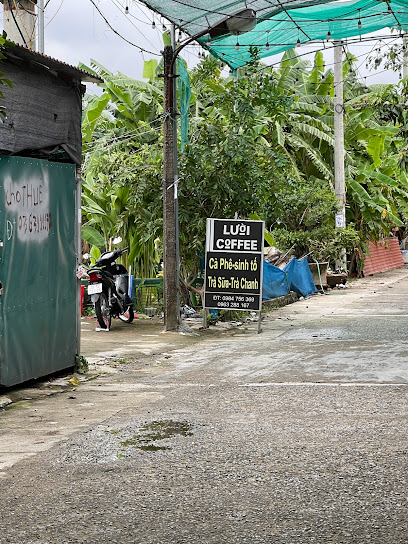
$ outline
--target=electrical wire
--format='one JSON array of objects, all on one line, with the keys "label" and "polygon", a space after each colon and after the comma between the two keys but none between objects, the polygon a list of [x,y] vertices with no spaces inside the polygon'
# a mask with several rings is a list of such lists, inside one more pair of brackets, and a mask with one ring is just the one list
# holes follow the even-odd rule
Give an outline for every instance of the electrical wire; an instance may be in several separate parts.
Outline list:
[{"label": "electrical wire", "polygon": [[[304,56],[314,54],[328,49],[326,47],[324,44],[324,47],[302,53],[298,53],[294,56],[288,58],[287,61],[298,59]],[[281,60],[271,64],[263,66],[258,69],[258,74],[270,69],[273,70],[273,68],[281,64]],[[393,42],[399,39],[400,37],[391,36],[390,34],[386,36],[379,36],[376,43],[382,40],[386,40],[387,39]],[[383,71],[372,74],[366,77],[374,77],[379,74],[389,70],[383,70]],[[369,54],[363,53],[360,55],[356,58],[365,57]],[[372,41],[372,37],[367,37],[364,41]],[[334,63],[326,63],[325,61],[325,65],[330,66],[334,66]],[[335,91],[335,86],[332,82],[331,86]],[[318,83],[319,85],[324,83],[323,81]],[[295,66],[294,69],[298,69]],[[346,42],[347,46],[349,44]],[[343,78],[343,83],[345,81]]]},{"label": "electrical wire", "polygon": [[[148,26],[152,25],[151,24],[151,21],[148,21],[140,19],[131,13],[130,9],[126,14],[126,17],[132,18],[139,22]],[[141,6],[137,6],[142,12],[143,15],[147,17],[147,15],[141,10]],[[118,9],[123,10],[122,6],[120,4],[120,8],[118,5]],[[111,0],[111,1],[115,3],[115,0]]]},{"label": "electrical wire", "polygon": [[19,25],[17,21],[11,4],[11,0],[7,0],[8,2],[9,9],[10,11],[15,24],[20,34],[25,46],[27,47],[27,43]]},{"label": "electrical wire", "polygon": [[[17,5],[16,0],[13,0],[14,5],[16,13],[17,16],[20,21],[25,33],[29,40],[29,43],[30,49],[35,36],[35,25],[33,25],[33,29],[30,35],[29,32],[21,16],[20,11],[22,10],[19,10]],[[24,7],[23,10],[24,11],[29,13]],[[21,2],[18,3],[21,5]]]},{"label": "electrical wire", "polygon": [[[354,8],[347,13],[327,19],[316,19],[308,22],[311,26],[317,23],[332,22],[338,20],[350,21],[354,20],[356,21],[360,19],[359,11],[362,8]],[[173,2],[189,8],[198,10],[202,14],[203,12],[209,15],[218,15],[224,17],[229,17],[233,14],[217,10],[211,10],[203,7],[195,6],[181,0],[173,0]],[[284,1],[284,4],[278,0],[282,11],[286,13],[289,18],[294,22],[296,29],[300,30],[306,26],[303,23],[301,27],[292,19],[286,6],[299,1],[297,0]],[[210,25],[201,24],[193,19],[191,20],[180,20],[180,24],[174,20],[172,22],[181,29],[188,34],[184,28],[185,24],[188,24],[194,21],[196,26],[201,26],[203,30]],[[381,11],[381,12],[364,16],[360,18],[363,19],[381,15],[388,14],[388,12]],[[162,14],[152,7],[147,4],[144,0],[137,0],[141,3],[146,6],[152,11],[162,16]],[[260,10],[258,10],[257,14],[267,10],[276,12],[276,5]],[[398,20],[395,16],[395,13],[405,13],[400,10],[396,12],[392,12],[397,23],[397,24],[401,29],[401,26]],[[355,12],[357,16],[354,18],[345,18],[344,15],[349,15]],[[378,5],[377,1],[374,0],[364,7],[369,7],[373,5]],[[279,22],[287,22],[287,19],[276,19],[273,14],[274,21]],[[268,16],[261,16],[257,19],[261,21],[268,20]],[[247,2],[246,7],[250,6],[253,2]],[[257,30],[251,30],[252,34]],[[263,29],[260,33],[265,33]]]},{"label": "electrical wire", "polygon": [[[130,19],[129,22],[141,35],[152,47],[157,49],[156,47],[143,33]],[[122,7],[117,4],[116,0],[112,0],[113,4],[123,13],[122,11]],[[142,21],[135,17],[134,17],[138,22],[142,22]],[[130,13],[129,14],[125,17],[129,17]],[[148,24],[150,23],[145,23]]]},{"label": "electrical wire", "polygon": [[109,21],[100,9],[96,4],[94,0],[89,0],[98,12],[112,32],[113,32],[119,37],[126,42],[136,48],[142,52],[150,54],[154,56],[161,56],[161,55],[155,52],[150,51],[139,46],[135,44],[126,38],[122,35],[111,25]]},{"label": "electrical wire", "polygon": [[[307,51],[302,53],[298,53],[295,55],[288,58],[287,60],[293,60],[308,55],[314,54],[329,49],[324,42],[323,47],[316,48],[311,51]],[[280,65],[281,59],[275,62],[267,65],[262,66],[259,70],[260,72],[276,66]],[[397,39],[393,36],[386,35],[382,36],[378,36],[377,40],[385,40],[389,39],[393,40]],[[233,60],[242,61],[243,58],[229,54],[229,58]],[[371,37],[366,37],[361,40],[361,42],[370,42],[374,39]],[[350,45],[354,43],[353,39],[347,41]],[[243,45],[239,47],[251,47],[249,46]],[[294,47],[294,44],[285,44]],[[329,63],[328,66],[334,65],[334,63]],[[334,47],[334,45],[330,44],[330,48]],[[314,44],[310,43],[310,47]],[[226,63],[226,60],[222,61]],[[360,41],[358,39],[358,44]]]},{"label": "electrical wire", "polygon": [[[64,2],[64,0],[61,0],[61,1],[60,5],[52,17],[47,23],[45,26],[46,28],[52,22],[60,10]],[[45,12],[45,7],[44,10]]]},{"label": "electrical wire", "polygon": [[[88,153],[97,148],[101,145],[104,147],[111,142],[113,143],[108,147],[121,143],[125,141],[151,133],[151,131],[161,127],[162,121],[163,116],[161,116],[150,123],[150,129],[142,132],[140,132],[137,128],[127,132],[120,136],[114,136],[111,138],[106,139],[102,138],[96,140],[88,144],[84,144],[84,147],[87,146],[86,153]],[[90,123],[88,123],[82,128],[86,128]]]},{"label": "electrical wire", "polygon": [[[139,129],[135,128],[135,129],[130,130],[119,136],[112,136],[112,138],[108,139],[101,138],[97,139],[94,143],[98,141],[101,141],[106,142],[119,140],[123,138],[131,138],[137,136],[146,134],[150,132],[150,130],[143,132],[139,132]],[[150,123],[150,127],[154,128],[155,123],[161,123],[161,117]],[[92,122],[89,122],[83,125],[83,129],[86,129],[90,124],[91,126]],[[86,145],[91,145],[91,143],[87,144],[83,144]]]}]

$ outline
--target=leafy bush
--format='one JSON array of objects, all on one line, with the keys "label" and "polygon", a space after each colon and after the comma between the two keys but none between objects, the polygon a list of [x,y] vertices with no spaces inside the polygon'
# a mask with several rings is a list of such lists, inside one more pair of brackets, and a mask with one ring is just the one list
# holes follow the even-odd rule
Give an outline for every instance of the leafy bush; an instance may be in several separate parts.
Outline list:
[{"label": "leafy bush", "polygon": [[335,215],[339,208],[336,196],[332,189],[319,180],[314,180],[307,183],[299,182],[294,182],[275,193],[275,205],[273,211],[275,218],[275,224],[272,229],[272,234],[278,248],[285,252],[291,250],[296,257],[300,258],[306,255],[310,255],[310,260],[329,261],[334,265],[334,261],[341,258],[343,248],[350,254],[360,246],[360,238],[352,223],[344,229],[335,229]]}]

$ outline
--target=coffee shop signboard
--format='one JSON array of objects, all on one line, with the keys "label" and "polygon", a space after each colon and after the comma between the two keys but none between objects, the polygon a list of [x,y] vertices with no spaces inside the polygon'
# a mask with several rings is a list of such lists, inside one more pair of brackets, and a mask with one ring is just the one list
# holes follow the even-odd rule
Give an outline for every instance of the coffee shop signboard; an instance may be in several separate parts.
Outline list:
[{"label": "coffee shop signboard", "polygon": [[205,304],[204,315],[206,315],[206,309],[253,311],[259,312],[258,331],[260,331],[260,315],[262,303],[262,280],[263,258],[264,221],[217,219],[207,219],[205,282],[204,297]]}]

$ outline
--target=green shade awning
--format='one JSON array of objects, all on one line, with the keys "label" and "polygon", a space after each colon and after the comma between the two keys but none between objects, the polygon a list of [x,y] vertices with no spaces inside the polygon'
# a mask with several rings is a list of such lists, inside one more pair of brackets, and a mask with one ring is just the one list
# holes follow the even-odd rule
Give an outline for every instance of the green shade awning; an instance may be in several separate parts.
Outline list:
[{"label": "green shade awning", "polygon": [[257,23],[254,29],[240,36],[226,35],[211,39],[209,33],[199,38],[198,42],[215,56],[219,58],[234,69],[247,64],[250,59],[250,46],[257,47],[261,58],[277,54],[289,49],[296,45],[316,41],[327,40],[329,31],[331,40],[336,40],[366,35],[385,28],[395,28],[402,32],[408,27],[408,0],[353,0],[347,1],[307,0],[303,1],[291,0],[256,0],[252,2],[238,1],[234,2],[207,0],[146,0],[144,4],[166,18],[191,37],[215,26],[227,17],[247,8],[253,9],[257,16]]}]

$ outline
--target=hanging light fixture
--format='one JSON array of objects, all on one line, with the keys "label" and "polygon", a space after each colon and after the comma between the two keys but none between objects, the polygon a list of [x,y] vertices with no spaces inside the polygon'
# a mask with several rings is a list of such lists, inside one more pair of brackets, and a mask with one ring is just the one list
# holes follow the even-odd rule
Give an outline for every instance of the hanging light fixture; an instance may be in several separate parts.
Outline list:
[{"label": "hanging light fixture", "polygon": [[331,33],[330,28],[327,34],[327,41],[331,40]]},{"label": "hanging light fixture", "polygon": [[236,51],[238,51],[240,47],[239,42],[237,37],[237,41],[235,47]]},{"label": "hanging light fixture", "polygon": [[245,33],[253,29],[257,25],[256,12],[252,9],[244,9],[227,17],[214,27],[210,29],[210,34],[212,38],[217,38],[228,34],[237,35]]},{"label": "hanging light fixture", "polygon": [[267,39],[265,47],[266,51],[268,51],[270,47],[269,40],[269,29],[267,32]]},{"label": "hanging light fixture", "polygon": [[151,26],[153,30],[154,28],[155,30],[156,25],[154,20],[153,18]]}]

